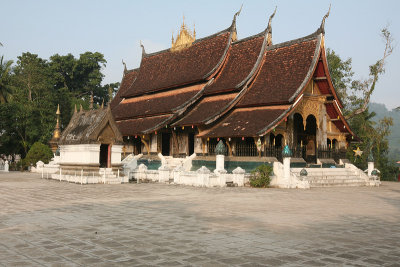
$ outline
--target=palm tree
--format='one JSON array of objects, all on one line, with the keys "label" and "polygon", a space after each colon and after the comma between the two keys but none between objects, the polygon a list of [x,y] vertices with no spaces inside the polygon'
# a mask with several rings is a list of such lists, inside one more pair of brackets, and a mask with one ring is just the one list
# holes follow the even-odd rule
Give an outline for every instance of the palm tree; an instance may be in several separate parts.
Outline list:
[{"label": "palm tree", "polygon": [[8,60],[10,61],[4,61],[4,56],[2,56],[0,60],[0,103],[2,103],[2,104],[7,102],[7,97],[11,92],[10,85],[9,87],[10,78],[11,66],[13,62],[14,61]]}]

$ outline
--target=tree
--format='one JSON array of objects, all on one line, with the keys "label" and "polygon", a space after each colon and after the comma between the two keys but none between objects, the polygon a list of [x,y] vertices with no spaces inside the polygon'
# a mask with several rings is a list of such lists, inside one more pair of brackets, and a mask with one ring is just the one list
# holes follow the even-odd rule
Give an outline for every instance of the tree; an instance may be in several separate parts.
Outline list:
[{"label": "tree", "polygon": [[11,94],[10,79],[13,61],[9,60],[10,61],[5,61],[3,55],[0,60],[0,103],[3,104],[7,102],[8,95]]},{"label": "tree", "polygon": [[[374,112],[370,113],[368,109],[370,98],[375,89],[380,75],[384,73],[384,67],[386,59],[392,54],[393,50],[391,33],[385,27],[381,33],[385,42],[385,46],[382,58],[373,65],[369,67],[370,71],[369,79],[363,80],[354,80],[351,65],[351,58],[343,61],[333,50],[327,49],[327,57],[329,69],[333,84],[344,106],[343,113],[348,120],[352,129],[362,141],[362,143],[351,145],[348,150],[347,157],[361,169],[365,169],[367,165],[367,160],[369,153],[373,153],[377,168],[381,170],[383,179],[390,179],[394,174],[392,166],[388,159],[389,146],[387,138],[390,133],[390,128],[393,124],[392,118],[384,118],[376,123],[371,119],[376,115]],[[362,157],[354,157],[353,149],[359,146],[364,152]]]},{"label": "tree", "polygon": [[357,92],[361,92],[362,98],[354,99],[355,109],[351,113],[346,116],[347,120],[367,110],[367,108],[370,101],[370,98],[375,89],[376,85],[381,74],[385,72],[384,68],[386,59],[392,54],[393,50],[393,39],[391,34],[387,27],[381,30],[381,35],[385,43],[385,47],[382,58],[378,60],[375,64],[369,67],[370,73],[368,79],[360,81],[353,81],[352,88]]}]

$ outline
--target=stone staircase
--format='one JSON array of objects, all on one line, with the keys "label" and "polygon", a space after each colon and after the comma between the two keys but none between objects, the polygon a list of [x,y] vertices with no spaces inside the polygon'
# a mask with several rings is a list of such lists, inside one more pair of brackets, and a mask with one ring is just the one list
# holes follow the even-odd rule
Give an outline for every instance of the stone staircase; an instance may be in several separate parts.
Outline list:
[{"label": "stone staircase", "polygon": [[118,177],[113,173],[112,168],[100,168],[99,171],[99,173],[103,182],[106,184],[121,184],[121,177]]},{"label": "stone staircase", "polygon": [[[347,187],[354,186],[366,186],[367,184],[366,177],[363,177],[355,171],[351,169],[347,168],[306,168],[308,175],[303,178],[310,182],[310,187],[339,187],[343,186]],[[298,177],[300,177],[300,172],[303,168],[292,168],[291,171],[293,173]]]}]

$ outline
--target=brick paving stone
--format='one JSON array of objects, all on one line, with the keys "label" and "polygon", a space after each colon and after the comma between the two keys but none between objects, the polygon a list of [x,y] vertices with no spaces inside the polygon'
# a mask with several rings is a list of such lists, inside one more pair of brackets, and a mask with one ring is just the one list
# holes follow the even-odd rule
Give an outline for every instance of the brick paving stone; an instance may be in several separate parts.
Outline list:
[{"label": "brick paving stone", "polygon": [[340,266],[344,265],[359,266],[399,266],[400,228],[400,183],[385,183],[379,188],[360,187],[356,188],[325,188],[306,190],[236,188],[203,188],[162,184],[80,185],[43,179],[34,174],[13,172],[0,174],[0,266],[209,266]]}]

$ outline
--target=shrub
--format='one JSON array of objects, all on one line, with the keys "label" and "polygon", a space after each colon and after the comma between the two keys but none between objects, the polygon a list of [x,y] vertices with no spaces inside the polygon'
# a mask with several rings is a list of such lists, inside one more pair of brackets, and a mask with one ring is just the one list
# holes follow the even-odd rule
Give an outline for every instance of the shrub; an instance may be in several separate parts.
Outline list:
[{"label": "shrub", "polygon": [[35,142],[27,154],[26,158],[23,161],[22,165],[24,165],[28,166],[31,164],[35,166],[38,161],[41,161],[47,164],[51,159],[53,156],[53,154],[50,148],[46,145],[42,143],[38,142]]},{"label": "shrub", "polygon": [[265,165],[264,164],[259,166],[251,172],[250,183],[251,187],[265,188],[269,186],[270,182],[270,174],[271,176],[273,170],[271,166]]}]

